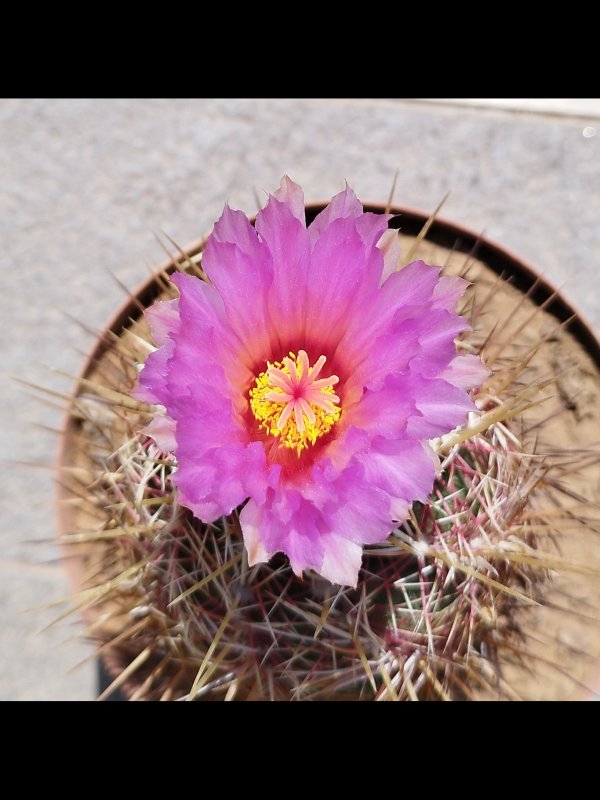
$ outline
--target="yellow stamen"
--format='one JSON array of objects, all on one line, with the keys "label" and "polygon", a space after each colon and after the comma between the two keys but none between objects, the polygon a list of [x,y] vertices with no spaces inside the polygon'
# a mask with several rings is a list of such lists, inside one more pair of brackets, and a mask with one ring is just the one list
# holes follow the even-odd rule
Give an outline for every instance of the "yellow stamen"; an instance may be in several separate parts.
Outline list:
[{"label": "yellow stamen", "polygon": [[267,369],[259,374],[249,392],[250,407],[261,427],[271,435],[278,438],[280,444],[296,451],[298,455],[306,448],[316,443],[317,439],[330,431],[341,416],[340,400],[332,388],[340,380],[335,375],[325,378],[318,378],[327,358],[321,355],[312,368],[305,350],[300,350],[297,356],[291,352],[279,362],[267,362]]}]

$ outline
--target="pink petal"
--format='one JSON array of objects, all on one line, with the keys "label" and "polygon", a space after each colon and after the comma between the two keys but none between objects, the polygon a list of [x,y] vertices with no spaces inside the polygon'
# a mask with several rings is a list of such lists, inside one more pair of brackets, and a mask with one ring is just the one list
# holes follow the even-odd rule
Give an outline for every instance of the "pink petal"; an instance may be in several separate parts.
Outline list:
[{"label": "pink petal", "polygon": [[382,288],[382,300],[392,301],[395,305],[399,303],[403,306],[413,306],[428,303],[432,299],[439,280],[440,267],[430,266],[419,260],[409,263],[393,274],[385,283]]},{"label": "pink petal", "polygon": [[465,391],[441,379],[429,379],[413,375],[411,382],[410,391],[415,400],[415,406],[422,416],[414,416],[409,419],[407,427],[408,433],[416,438],[427,439],[442,435],[465,422],[468,413],[475,410],[475,405],[473,401]]},{"label": "pink petal", "polygon": [[311,568],[319,571],[323,560],[323,537],[319,525],[321,514],[314,506],[303,499],[296,490],[280,486],[277,491],[276,502],[263,506],[257,530],[257,534],[266,553],[283,552],[288,556],[293,571],[300,576],[305,569]]},{"label": "pink petal", "polygon": [[134,398],[142,402],[164,404],[166,400],[166,382],[168,370],[168,362],[173,352],[174,343],[169,337],[177,332],[179,325],[178,300],[171,300],[156,303],[145,312],[145,317],[149,323],[153,339],[158,349],[148,356],[138,379],[138,383],[131,393]]},{"label": "pink petal", "polygon": [[399,270],[402,253],[402,249],[398,230],[394,229],[389,229],[383,233],[377,247],[382,251],[384,258],[384,265],[381,280],[382,285],[391,274]]},{"label": "pink petal", "polygon": [[449,311],[432,308],[418,327],[418,342],[422,351],[411,360],[410,365],[412,371],[430,377],[436,376],[447,367],[451,360],[455,357],[456,351],[455,341],[459,334],[469,329],[468,323],[461,317]]},{"label": "pink petal", "polygon": [[299,220],[304,227],[306,227],[304,194],[302,188],[285,174],[281,180],[279,189],[274,194],[275,198],[288,206],[293,215]]},{"label": "pink petal", "polygon": [[322,568],[322,564],[324,544],[322,537],[318,538],[311,536],[312,531],[305,533],[306,526],[303,520],[295,516],[286,536],[285,553],[288,557],[292,570],[296,576],[301,578],[306,569],[313,569],[319,572]]},{"label": "pink petal", "polygon": [[166,343],[169,337],[179,329],[179,301],[175,299],[168,301],[159,301],[145,311],[144,315],[149,324],[154,342],[158,348]]},{"label": "pink petal", "polygon": [[348,320],[356,317],[365,306],[369,295],[376,290],[383,267],[383,256],[376,247],[366,249],[354,217],[334,219],[315,242],[308,274],[306,279],[307,295],[305,318],[305,340],[309,349],[317,351],[319,342],[327,342],[329,351],[333,350],[347,330]]},{"label": "pink petal", "polygon": [[471,283],[462,278],[453,276],[441,276],[437,285],[434,290],[433,295],[434,307],[439,308],[444,308],[451,311],[455,311],[457,303]]},{"label": "pink petal", "polygon": [[480,386],[491,373],[491,372],[485,365],[480,357],[475,355],[463,355],[455,357],[439,376],[453,385],[465,390]]},{"label": "pink petal", "polygon": [[348,415],[343,415],[338,426],[339,430],[337,436],[325,447],[323,462],[324,474],[330,481],[349,465],[357,454],[368,449],[371,439],[370,434],[365,430],[352,425],[348,423]]},{"label": "pink petal", "polygon": [[430,267],[422,262],[413,262],[391,275],[381,287],[372,292],[367,301],[363,302],[362,313],[353,315],[348,321],[347,329],[339,346],[340,351],[344,352],[349,359],[353,361],[368,354],[373,342],[381,336],[389,332],[395,318],[405,319],[412,314],[417,315],[424,313],[423,307],[430,308],[433,292],[438,280],[439,268]]},{"label": "pink petal", "polygon": [[371,251],[381,240],[388,230],[388,221],[394,216],[390,214],[382,214],[370,212],[365,212],[355,220],[355,225],[367,252]]},{"label": "pink petal", "polygon": [[268,553],[264,546],[260,537],[260,530],[262,515],[262,509],[253,500],[249,500],[240,513],[240,523],[247,553],[249,566],[253,566],[258,563],[266,562],[272,557],[273,553]]},{"label": "pink petal", "polygon": [[396,326],[390,325],[388,332],[374,340],[370,347],[355,357],[351,375],[345,386],[345,401],[347,406],[362,397],[363,387],[367,387],[374,391],[379,390],[383,385],[388,375],[407,372],[413,359],[420,355],[422,351],[418,336],[418,324],[411,319]]},{"label": "pink petal", "polygon": [[357,218],[362,214],[363,210],[362,205],[351,188],[346,183],[346,188],[341,192],[334,196],[329,204],[315,218],[308,228],[311,242],[313,246],[331,223],[336,220],[350,218]]},{"label": "pink petal", "polygon": [[363,453],[351,465],[332,480],[330,490],[335,493],[338,501],[334,504],[330,501],[324,505],[323,511],[326,529],[332,531],[351,542],[359,545],[376,543],[386,539],[393,527],[390,511],[390,493],[386,488],[369,481],[367,471],[362,463]]},{"label": "pink petal", "polygon": [[432,490],[435,476],[435,464],[429,447],[419,442],[408,439],[396,441],[378,439],[374,441],[371,449],[358,457],[365,470],[366,481],[400,501],[411,503],[416,500],[426,502]]},{"label": "pink petal", "polygon": [[152,420],[141,432],[154,440],[159,448],[165,453],[173,453],[177,447],[177,443],[175,435],[176,429],[176,422],[165,413],[155,416]]},{"label": "pink petal", "polygon": [[323,577],[335,584],[346,585],[356,588],[362,560],[362,546],[335,534],[330,534],[323,537],[324,555],[319,571]]},{"label": "pink petal", "polygon": [[244,345],[244,352],[249,364],[253,365],[267,353],[278,347],[278,340],[268,310],[269,296],[273,282],[273,271],[271,255],[267,246],[259,240],[256,232],[242,212],[231,210],[227,205],[206,244],[202,261],[203,267],[223,302],[225,314],[229,324]]},{"label": "pink petal", "polygon": [[[271,196],[264,209],[259,212],[256,219],[256,229],[262,242],[266,244],[272,258],[273,280],[268,302],[268,313],[272,321],[271,326],[279,335],[281,343],[279,350],[282,353],[291,348],[288,342],[301,341],[304,333],[304,321],[306,297],[306,280],[310,263],[310,243],[306,228],[292,212],[289,205]],[[254,298],[251,293],[245,298],[244,306],[247,307]]]},{"label": "pink petal", "polygon": [[[247,403],[240,394],[240,386],[249,386],[254,378],[254,372],[245,365],[249,357],[244,345],[228,324],[223,303],[216,289],[195,277],[179,273],[171,277],[180,292],[179,311],[181,320],[180,333],[169,364],[168,388],[172,402],[184,403],[181,413],[186,414],[185,399],[193,385],[199,393],[202,389],[216,396],[231,398],[238,413],[243,413]],[[169,402],[162,402],[170,411]]]},{"label": "pink petal", "polygon": [[379,391],[366,390],[360,401],[346,411],[347,423],[361,429],[368,431],[371,436],[380,435],[390,438],[403,438],[409,417],[419,414],[416,407],[415,400],[410,391],[406,392],[406,384],[410,381],[403,381],[400,386],[393,385],[389,377],[386,383]]},{"label": "pink petal", "polygon": [[373,390],[379,390],[389,374],[421,374],[432,377],[439,375],[456,355],[455,337],[467,326],[463,319],[443,309],[434,309],[426,303],[421,306],[407,306],[398,310],[382,333],[369,341],[363,340],[347,346],[344,351],[351,351],[352,368],[350,377],[345,386],[346,404],[353,403],[361,396],[364,385]]},{"label": "pink petal", "polygon": [[180,430],[183,420],[179,420],[177,432],[178,446],[178,468],[172,478],[179,490],[180,502],[185,506],[191,509],[198,518],[206,522],[210,522],[219,516],[229,514],[251,494],[249,490],[257,474],[265,475],[266,469],[264,450],[258,442],[247,446],[237,443],[224,444],[200,454],[192,452],[184,431]]}]

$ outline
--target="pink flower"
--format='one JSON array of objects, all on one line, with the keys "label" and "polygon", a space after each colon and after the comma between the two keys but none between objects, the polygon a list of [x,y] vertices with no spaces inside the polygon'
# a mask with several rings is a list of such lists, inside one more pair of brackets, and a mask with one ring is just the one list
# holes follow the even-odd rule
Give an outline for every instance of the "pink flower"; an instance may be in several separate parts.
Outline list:
[{"label": "pink flower", "polygon": [[226,207],[207,243],[201,263],[212,285],[182,273],[172,276],[180,299],[155,304],[147,314],[158,349],[146,360],[136,397],[166,407],[166,417],[156,419],[149,432],[164,450],[175,452],[178,466],[174,476],[180,502],[206,523],[230,512],[245,501],[240,518],[250,565],[264,561],[280,550],[287,555],[297,576],[310,567],[334,583],[357,585],[363,545],[382,541],[407,514],[413,501],[427,501],[435,476],[436,460],[427,441],[463,423],[473,404],[465,390],[478,384],[487,372],[477,357],[456,355],[455,337],[469,326],[453,310],[467,283],[459,278],[440,277],[440,269],[417,261],[396,272],[397,250],[387,229],[389,215],[366,213],[349,187],[335,197],[307,229],[302,188],[285,177],[252,226],[244,214]]}]

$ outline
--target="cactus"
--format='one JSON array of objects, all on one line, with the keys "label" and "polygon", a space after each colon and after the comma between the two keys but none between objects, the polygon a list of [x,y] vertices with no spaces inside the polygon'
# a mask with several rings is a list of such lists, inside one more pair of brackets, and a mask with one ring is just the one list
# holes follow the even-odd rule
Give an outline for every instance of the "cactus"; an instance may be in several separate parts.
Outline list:
[{"label": "cactus", "polygon": [[[475,330],[460,343],[464,352],[480,353],[494,372],[476,395],[477,410],[465,427],[435,442],[442,467],[429,503],[413,505],[409,520],[397,528],[385,543],[367,547],[358,589],[334,586],[313,572],[298,580],[283,556],[249,568],[240,533],[237,511],[213,524],[203,524],[177,503],[170,478],[175,464],[141,430],[152,419],[152,409],[129,397],[138,369],[152,345],[144,324],[138,321],[111,338],[94,374],[83,380],[70,409],[73,434],[63,462],[72,505],[87,525],[62,537],[65,548],[73,548],[86,569],[87,579],[72,606],[86,615],[85,635],[93,640],[115,680],[105,694],[123,686],[131,699],[346,699],[367,700],[520,698],[519,677],[545,660],[536,650],[529,624],[531,612],[543,604],[557,572],[590,580],[598,568],[562,555],[557,542],[569,526],[576,531],[595,531],[593,508],[568,487],[574,471],[597,468],[596,449],[560,449],[544,438],[556,413],[543,411],[558,385],[556,370],[545,375],[538,350],[546,341],[566,335],[557,322],[531,340],[495,325],[488,312],[499,283],[489,286],[489,277],[475,280],[477,292],[467,296],[464,309]],[[180,260],[177,268],[201,275],[200,254]],[[515,300],[515,314],[524,302]]]}]

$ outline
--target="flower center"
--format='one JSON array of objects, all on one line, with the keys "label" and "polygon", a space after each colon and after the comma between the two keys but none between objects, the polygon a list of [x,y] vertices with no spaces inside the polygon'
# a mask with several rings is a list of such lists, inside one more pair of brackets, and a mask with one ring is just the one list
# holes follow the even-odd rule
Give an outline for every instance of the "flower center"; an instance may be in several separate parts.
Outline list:
[{"label": "flower center", "polygon": [[314,445],[319,437],[329,432],[341,416],[340,399],[333,391],[333,386],[340,381],[336,375],[325,378],[318,378],[327,359],[322,354],[311,368],[306,351],[300,350],[297,356],[291,352],[279,362],[267,363],[267,370],[259,374],[249,393],[251,410],[261,426],[271,435],[279,438],[281,444],[296,451],[298,455],[310,445]]}]

